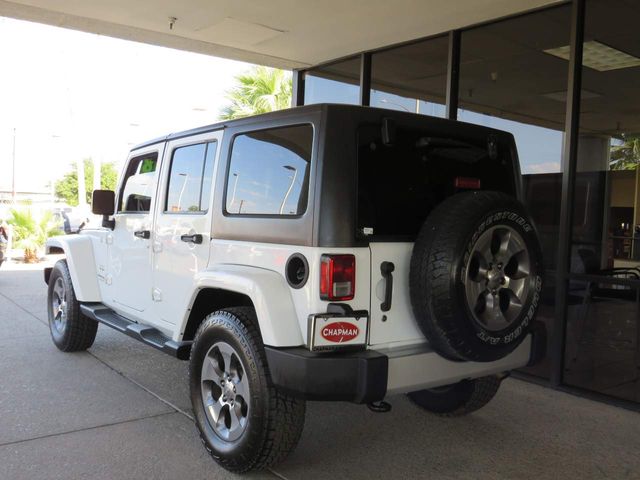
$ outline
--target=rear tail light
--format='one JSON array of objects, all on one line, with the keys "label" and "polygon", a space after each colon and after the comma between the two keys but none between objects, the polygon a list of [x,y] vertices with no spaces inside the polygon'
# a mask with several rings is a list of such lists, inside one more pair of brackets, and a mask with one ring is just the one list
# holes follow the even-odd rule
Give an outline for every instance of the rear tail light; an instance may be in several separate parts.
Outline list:
[{"label": "rear tail light", "polygon": [[354,255],[322,255],[321,259],[320,278],[320,296],[322,300],[341,301],[351,300],[354,298],[355,286],[355,259]]}]

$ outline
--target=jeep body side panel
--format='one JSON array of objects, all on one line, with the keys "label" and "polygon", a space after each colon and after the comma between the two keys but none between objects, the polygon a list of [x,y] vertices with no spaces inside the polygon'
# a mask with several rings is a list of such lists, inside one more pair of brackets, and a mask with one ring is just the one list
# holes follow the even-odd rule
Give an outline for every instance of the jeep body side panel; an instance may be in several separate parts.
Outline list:
[{"label": "jeep body side panel", "polygon": [[79,301],[86,302],[101,302],[102,298],[98,280],[98,274],[96,270],[96,257],[94,253],[94,249],[93,242],[100,240],[92,235],[84,234],[79,235],[54,236],[46,241],[46,253],[50,253],[52,246],[63,250],[67,261],[76,297]]},{"label": "jeep body side panel", "polygon": [[[249,297],[255,307],[264,344],[281,347],[298,346],[304,343],[295,313],[295,308],[290,293],[290,289],[281,275],[273,271],[248,266],[224,264],[218,264],[208,270],[197,273],[194,279],[194,292],[192,303],[201,289],[210,288],[225,290],[240,293]],[[180,332],[184,331],[189,315],[185,315],[180,329],[176,329],[173,340],[180,341]]]},{"label": "jeep body side panel", "polygon": [[[264,304],[253,302],[256,310],[265,344],[278,347],[306,345],[307,341],[308,315],[326,312],[330,302],[320,299],[320,259],[323,254],[351,254],[355,256],[356,266],[355,294],[353,300],[342,302],[349,305],[354,310],[368,310],[370,301],[369,268],[370,255],[368,247],[347,249],[302,247],[294,245],[282,245],[214,239],[212,242],[209,269],[213,270],[233,268],[236,273],[257,271],[268,272],[268,276],[275,284],[269,286],[275,294],[267,298]],[[303,287],[295,289],[287,285],[285,269],[287,261],[294,254],[302,254],[308,262],[309,276]],[[279,321],[263,325],[263,317],[273,318],[273,311],[284,311],[286,322]],[[281,338],[293,338],[287,329],[296,329],[297,343],[274,343]],[[246,277],[250,279],[257,278],[262,280],[266,275]],[[266,341],[271,335],[274,340]],[[251,267],[240,266],[249,264]]]}]

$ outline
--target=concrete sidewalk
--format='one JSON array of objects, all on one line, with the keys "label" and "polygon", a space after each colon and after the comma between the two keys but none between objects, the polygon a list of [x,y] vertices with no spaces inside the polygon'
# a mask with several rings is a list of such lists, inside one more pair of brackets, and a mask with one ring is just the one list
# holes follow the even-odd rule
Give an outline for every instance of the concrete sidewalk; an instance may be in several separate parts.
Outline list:
[{"label": "concrete sidewalk", "polygon": [[[219,468],[202,448],[192,421],[186,376],[186,364],[101,325],[94,345],[87,353],[61,354],[50,341],[46,318],[46,289],[42,279],[42,265],[34,267],[8,263],[0,269],[0,351],[0,479],[96,478],[101,479],[212,479],[237,477]],[[392,397],[393,410],[387,414],[374,414],[365,407],[341,403],[309,403],[303,440],[290,458],[271,472],[259,472],[244,477],[301,479],[332,478],[375,479],[406,478],[479,479],[640,478],[640,415],[516,380],[506,380],[494,401],[484,409],[463,419],[443,419],[424,413],[402,397]]]}]

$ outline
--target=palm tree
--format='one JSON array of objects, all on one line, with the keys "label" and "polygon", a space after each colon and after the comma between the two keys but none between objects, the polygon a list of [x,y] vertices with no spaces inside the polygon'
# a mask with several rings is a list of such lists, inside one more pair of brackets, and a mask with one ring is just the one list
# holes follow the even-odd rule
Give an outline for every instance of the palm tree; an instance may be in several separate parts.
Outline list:
[{"label": "palm tree", "polygon": [[635,170],[640,163],[640,136],[633,136],[623,135],[621,144],[612,146],[611,151],[611,160],[610,164],[612,170]]},{"label": "palm tree", "polygon": [[35,218],[30,208],[22,210],[11,209],[11,217],[8,222],[13,226],[13,232],[14,244],[19,248],[24,249],[24,259],[26,263],[35,263],[39,261],[39,252],[46,242],[47,238],[60,234],[59,225],[54,219],[51,212],[45,212],[39,218]]},{"label": "palm tree", "polygon": [[231,103],[221,111],[220,118],[225,120],[244,117],[273,111],[289,107],[291,103],[292,87],[291,73],[281,70],[257,65],[247,72],[236,76],[237,85],[227,92],[227,98]]}]

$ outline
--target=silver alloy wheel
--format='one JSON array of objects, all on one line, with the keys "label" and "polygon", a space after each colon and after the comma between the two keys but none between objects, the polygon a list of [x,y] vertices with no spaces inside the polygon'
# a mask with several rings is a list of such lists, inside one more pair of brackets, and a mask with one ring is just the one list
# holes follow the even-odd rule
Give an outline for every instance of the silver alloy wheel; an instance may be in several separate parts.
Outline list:
[{"label": "silver alloy wheel", "polygon": [[219,341],[212,346],[204,357],[201,374],[201,395],[207,418],[212,428],[220,438],[226,441],[233,441],[239,438],[246,428],[248,420],[250,393],[249,384],[245,369],[235,349],[225,342]]},{"label": "silver alloy wheel", "polygon": [[464,284],[468,306],[475,320],[484,328],[490,331],[500,331],[508,327],[519,317],[529,292],[530,257],[525,242],[519,233],[506,225],[491,227],[480,236],[473,247],[467,264]]},{"label": "silver alloy wheel", "polygon": [[60,334],[64,333],[67,321],[67,312],[66,289],[62,278],[58,277],[55,282],[53,289],[53,293],[51,301],[51,304],[53,316],[53,324],[55,328]]}]

